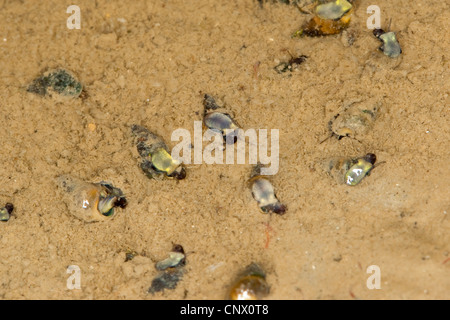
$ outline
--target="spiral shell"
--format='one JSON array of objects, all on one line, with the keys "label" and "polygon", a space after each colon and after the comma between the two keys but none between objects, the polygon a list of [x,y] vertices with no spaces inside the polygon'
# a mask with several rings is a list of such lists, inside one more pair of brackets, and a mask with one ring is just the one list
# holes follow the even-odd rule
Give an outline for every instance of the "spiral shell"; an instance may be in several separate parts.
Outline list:
[{"label": "spiral shell", "polygon": [[228,299],[233,300],[259,300],[263,298],[269,294],[270,288],[266,281],[266,277],[264,272],[260,266],[254,263],[252,263],[240,274],[237,281],[232,285],[230,290],[228,294]]},{"label": "spiral shell", "polygon": [[352,103],[346,107],[345,107],[343,111],[335,115],[332,120],[329,121],[328,125],[331,132],[331,136],[336,136],[339,140],[345,137],[350,137],[356,139],[362,136],[373,127],[373,125],[376,119],[382,102],[375,102],[370,99],[366,101]]},{"label": "spiral shell", "polygon": [[398,41],[395,33],[393,32],[384,32],[384,30],[380,29],[374,29],[373,33],[383,44],[378,48],[387,56],[393,58],[397,58],[402,52],[402,50]]},{"label": "spiral shell", "polygon": [[338,34],[343,30],[348,27],[353,9],[352,5],[349,1],[343,0],[335,0],[335,1],[323,4],[317,5],[312,19],[303,25],[301,29],[294,35],[304,35],[312,37],[317,36]]},{"label": "spiral shell", "polygon": [[46,72],[41,76],[35,79],[29,86],[27,90],[29,92],[35,93],[42,96],[47,95],[51,96],[54,95],[77,98],[81,94],[83,87],[82,85],[72,73],[66,70],[62,69],[58,69],[52,70]]},{"label": "spiral shell", "polygon": [[172,158],[172,157],[167,146],[161,137],[151,132],[145,127],[138,125],[133,125],[131,128],[132,134],[134,138],[134,143],[136,146],[141,159],[140,167],[149,178],[157,179],[168,178],[175,178],[179,180],[184,179],[186,175],[185,167],[178,161]]},{"label": "spiral shell", "polygon": [[239,128],[238,124],[235,121],[224,107],[218,105],[213,97],[205,93],[204,100],[204,114],[203,123],[208,129],[216,131],[221,133],[224,139],[228,143],[235,143],[237,140],[237,136],[236,132]]},{"label": "spiral shell", "polygon": [[358,184],[362,181],[365,176],[369,175],[371,171],[375,166],[376,158],[375,154],[369,153],[364,156],[357,158],[346,158],[344,157],[331,159],[327,161],[327,170],[330,175],[340,184],[345,184],[350,186],[354,186]]},{"label": "spiral shell", "polygon": [[347,185],[354,186],[360,183],[364,177],[368,175],[373,168],[376,161],[376,154],[368,153],[363,157],[356,159],[354,164],[348,169],[344,176],[344,181]]},{"label": "spiral shell", "polygon": [[275,213],[281,215],[285,214],[287,209],[285,205],[280,202],[276,196],[274,188],[268,177],[264,176],[260,174],[261,165],[259,164],[254,167],[249,183],[253,198],[256,200],[262,212],[267,213]]},{"label": "spiral shell", "polygon": [[4,221],[5,222],[9,220],[12,213],[14,209],[14,208],[13,204],[9,203],[6,203],[5,206],[6,207],[0,208],[0,221]]},{"label": "spiral shell", "polygon": [[64,175],[57,178],[58,186],[63,192],[63,199],[67,206],[69,212],[74,216],[86,222],[104,221],[112,218],[115,212],[114,208],[119,207],[123,208],[127,205],[127,201],[120,189],[116,188],[109,184],[104,182],[96,183],[92,183],[86,182],[68,175]]},{"label": "spiral shell", "polygon": [[169,253],[169,257],[161,261],[157,262],[155,266],[157,270],[162,271],[163,271],[169,268],[173,268],[184,265],[186,260],[185,259],[185,253],[183,247],[180,245],[174,245],[171,252]]},{"label": "spiral shell", "polygon": [[182,278],[185,272],[184,267],[186,262],[184,250],[182,246],[178,244],[174,244],[172,250],[169,254],[169,257],[163,260],[158,262],[155,266],[157,270],[161,271],[152,281],[150,288],[148,289],[148,293],[154,294],[154,293],[162,291],[165,289],[169,289],[170,290],[175,289],[178,283]]}]

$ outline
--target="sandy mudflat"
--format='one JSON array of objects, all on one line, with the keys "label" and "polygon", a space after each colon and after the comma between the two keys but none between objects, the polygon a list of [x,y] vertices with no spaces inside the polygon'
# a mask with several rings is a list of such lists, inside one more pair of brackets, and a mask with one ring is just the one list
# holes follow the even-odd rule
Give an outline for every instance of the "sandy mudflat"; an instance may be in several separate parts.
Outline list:
[{"label": "sandy mudflat", "polygon": [[[257,262],[266,270],[271,299],[450,299],[450,231],[449,92],[450,6],[445,0],[360,1],[348,29],[338,36],[294,39],[289,36],[309,17],[292,6],[266,2],[262,8],[254,0],[216,1],[76,1],[81,10],[81,30],[68,30],[66,9],[73,1],[4,1],[0,1],[0,120],[2,124],[0,162],[0,206],[10,201],[16,206],[13,217],[0,225],[0,298],[9,299],[223,299],[236,274],[250,262]],[[129,134],[132,123],[146,126],[169,141],[173,130],[183,127],[193,133],[194,121],[202,121],[204,92],[221,98],[230,108],[237,122],[244,128],[280,129],[280,168],[272,180],[278,196],[289,208],[284,216],[261,214],[246,184],[252,165],[188,164],[186,180],[151,181],[138,168],[138,154]],[[56,176],[68,173],[90,182],[109,181],[124,191],[130,204],[110,221],[88,224],[71,216],[56,186]],[[358,141],[350,138],[322,140],[329,135],[328,122],[348,102],[378,100],[382,106],[373,127]],[[27,85],[46,70],[61,67],[73,72],[84,85],[86,96],[76,99],[44,98],[26,91]],[[359,156],[373,152],[382,163],[355,188],[339,184],[324,171],[320,163],[335,156]],[[175,289],[152,295],[146,293],[156,273],[155,262],[165,258],[174,243],[182,244],[187,253],[186,273]],[[381,9],[384,28],[392,17],[391,29],[396,32],[404,53],[398,59],[390,59],[377,50],[380,43],[366,27],[366,7],[376,3]],[[286,49],[295,55],[307,55],[307,60],[292,72],[279,74],[272,69],[280,62],[290,59]],[[381,268],[381,290],[368,290],[366,269],[373,264]],[[71,264],[81,269],[81,290],[68,290],[66,269]],[[125,253],[130,250],[140,254],[125,263]]]}]

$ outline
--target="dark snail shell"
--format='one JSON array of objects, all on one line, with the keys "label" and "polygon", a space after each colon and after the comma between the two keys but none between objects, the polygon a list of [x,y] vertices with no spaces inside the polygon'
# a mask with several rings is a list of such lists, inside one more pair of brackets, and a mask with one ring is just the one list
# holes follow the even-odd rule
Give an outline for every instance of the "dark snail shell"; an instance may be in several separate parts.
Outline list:
[{"label": "dark snail shell", "polygon": [[57,95],[65,97],[70,97],[77,98],[81,94],[83,87],[82,85],[72,73],[66,70],[62,69],[58,69],[52,70],[46,72],[41,76],[37,78],[28,86],[27,91],[43,96],[48,95],[50,96]]}]

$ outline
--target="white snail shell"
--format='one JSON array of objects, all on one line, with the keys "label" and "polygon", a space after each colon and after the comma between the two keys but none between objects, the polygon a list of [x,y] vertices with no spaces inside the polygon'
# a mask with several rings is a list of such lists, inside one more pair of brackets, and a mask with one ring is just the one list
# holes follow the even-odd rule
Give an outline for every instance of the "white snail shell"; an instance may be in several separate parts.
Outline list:
[{"label": "white snail shell", "polygon": [[120,206],[124,207],[126,205],[126,201],[122,193],[119,189],[104,183],[90,183],[68,175],[63,175],[57,178],[58,187],[63,190],[63,199],[70,214],[86,222],[104,221],[112,218],[114,214],[114,208],[120,201],[124,202]]}]

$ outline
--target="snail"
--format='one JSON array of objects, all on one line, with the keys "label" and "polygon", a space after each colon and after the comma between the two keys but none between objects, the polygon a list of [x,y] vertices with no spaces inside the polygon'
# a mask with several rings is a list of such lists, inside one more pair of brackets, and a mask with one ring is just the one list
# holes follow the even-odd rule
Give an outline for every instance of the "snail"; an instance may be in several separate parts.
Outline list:
[{"label": "snail", "polygon": [[364,156],[355,160],[354,162],[344,175],[344,180],[347,185],[354,186],[360,183],[365,176],[370,174],[371,171],[374,167],[376,160],[376,154],[369,153]]},{"label": "snail", "polygon": [[68,175],[62,175],[57,178],[58,185],[64,193],[63,198],[70,213],[74,216],[86,222],[91,222],[104,221],[113,217],[115,212],[115,207],[125,208],[127,204],[127,200],[120,189],[114,187],[110,184],[105,182],[95,183],[90,183]]},{"label": "snail", "polygon": [[52,70],[46,72],[41,76],[37,78],[28,86],[27,91],[38,94],[43,96],[47,95],[52,96],[55,94],[62,96],[77,98],[81,94],[83,87],[82,85],[72,73],[66,70],[62,69],[58,69]]},{"label": "snail", "polygon": [[267,176],[260,175],[261,169],[261,165],[257,164],[253,169],[249,183],[253,198],[257,201],[260,208],[264,213],[275,213],[281,215],[285,214],[287,209],[285,205],[280,202],[277,198],[275,194],[274,188]]},{"label": "snail", "polygon": [[[369,175],[372,170],[376,167],[375,163],[377,159],[376,160],[376,155],[372,153],[369,153],[364,156],[356,158],[339,158],[333,159],[328,162],[328,173],[336,179],[338,183],[343,183],[350,186],[354,186],[358,184],[363,180],[365,176]],[[382,164],[378,163],[377,165]]]},{"label": "snail", "polygon": [[178,283],[182,278],[184,274],[184,267],[186,262],[184,250],[182,246],[177,244],[174,244],[168,258],[158,262],[155,266],[157,270],[161,271],[152,281],[150,288],[148,289],[148,293],[154,294],[154,293],[162,291],[165,289],[175,289]]},{"label": "snail", "polygon": [[251,263],[238,277],[238,278],[231,287],[228,294],[228,300],[259,300],[263,298],[269,294],[270,288],[266,281],[266,276],[264,272],[260,266],[255,263]]},{"label": "snail", "polygon": [[345,137],[349,137],[359,141],[358,138],[366,133],[372,126],[377,117],[381,103],[370,101],[364,101],[360,103],[353,103],[348,106],[341,112],[335,115],[332,120],[329,121],[328,125],[331,135],[322,141],[321,144],[331,137],[334,136],[340,140]]},{"label": "snail", "polygon": [[14,208],[13,204],[7,202],[3,208],[0,208],[0,221],[4,221],[5,222],[9,220],[12,213],[14,209]]},{"label": "snail", "polygon": [[373,32],[374,36],[378,38],[383,44],[379,47],[379,50],[383,52],[386,56],[393,58],[397,58],[402,52],[402,50],[398,41],[395,33],[393,32],[386,32],[382,29],[374,29]]},{"label": "snail", "polygon": [[239,128],[238,124],[234,120],[228,113],[228,111],[222,106],[218,105],[213,97],[205,93],[203,104],[204,104],[204,111],[203,122],[206,128],[211,130],[216,131],[221,133],[225,142],[228,144],[234,144],[237,140],[237,136],[236,132]]},{"label": "snail", "polygon": [[186,176],[186,172],[184,166],[178,161],[173,158],[172,157],[167,146],[161,137],[151,132],[145,127],[137,125],[133,125],[131,129],[135,144],[141,159],[140,167],[149,178],[160,179],[165,177],[170,178],[174,178],[178,180],[183,180]]},{"label": "snail", "polygon": [[353,5],[347,0],[337,0],[319,5],[315,7],[313,18],[302,26],[300,30],[296,32],[293,36],[302,36],[304,35],[312,37],[326,35],[332,35],[340,33],[343,30],[348,27],[353,9]]},{"label": "snail", "polygon": [[180,266],[185,264],[185,253],[183,247],[180,245],[173,245],[172,251],[169,253],[169,257],[163,260],[156,263],[156,269],[162,271],[166,270],[166,269]]}]

